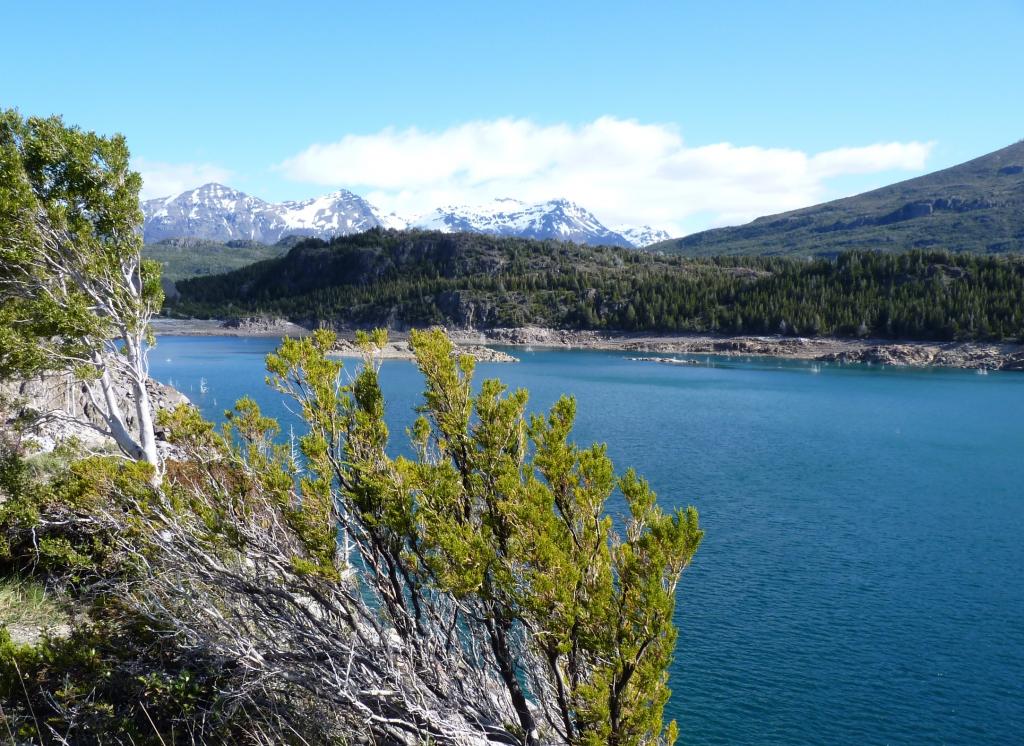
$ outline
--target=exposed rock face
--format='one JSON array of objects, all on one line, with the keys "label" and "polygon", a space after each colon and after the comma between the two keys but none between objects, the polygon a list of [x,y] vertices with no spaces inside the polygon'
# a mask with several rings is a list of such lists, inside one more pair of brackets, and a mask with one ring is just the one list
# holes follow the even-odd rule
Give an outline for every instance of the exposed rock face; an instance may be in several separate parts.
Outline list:
[{"label": "exposed rock face", "polygon": [[554,329],[539,327],[522,327],[520,328],[496,328],[477,333],[454,331],[452,336],[459,341],[471,341],[475,335],[481,343],[485,342],[495,344],[571,347],[591,346],[603,338],[597,331]]},{"label": "exposed rock face", "polygon": [[[4,406],[0,411],[3,416],[2,426],[12,427],[16,420],[30,423],[25,434],[43,451],[50,451],[61,442],[74,438],[90,449],[117,449],[112,439],[102,434],[97,428],[103,428],[103,420],[93,404],[85,385],[68,373],[50,373],[29,380],[0,382],[0,401]],[[150,379],[147,384],[147,389],[155,410],[170,409],[189,401],[185,395],[170,387]],[[114,382],[119,405],[124,413],[129,427],[134,426],[134,401],[126,381],[115,376]],[[158,432],[158,439],[163,440],[162,433]]]},{"label": "exposed rock face", "polygon": [[694,334],[656,336],[605,332],[547,329],[537,327],[481,330],[453,330],[449,332],[454,340],[461,343],[596,349],[656,353],[662,356],[673,354],[702,354],[732,356],[761,356],[846,363],[858,363],[897,366],[933,366],[993,370],[1024,370],[1024,346],[1015,343],[975,342],[916,342],[904,343],[843,338],[764,336],[724,337]]},{"label": "exposed rock face", "polygon": [[478,362],[519,362],[517,358],[503,351],[480,345],[457,346],[457,352],[463,354],[467,354],[471,356]]},{"label": "exposed rock face", "polygon": [[1004,357],[999,367],[1000,370],[1015,371],[1024,371],[1024,352],[1018,352]]},{"label": "exposed rock face", "polygon": [[987,344],[959,344],[953,343],[930,345],[912,345],[896,343],[871,346],[823,355],[816,358],[823,361],[849,363],[864,363],[897,366],[936,366],[996,370],[1024,370],[1024,351],[1008,351],[1005,345]]},{"label": "exposed rock face", "polygon": [[[739,338],[717,339],[709,338],[695,339],[685,346],[685,351],[693,353],[763,356],[805,357],[808,350],[812,348],[812,343],[804,338],[764,338],[740,337]],[[668,352],[678,348],[678,344],[668,343],[659,346],[640,341],[624,345],[625,349],[646,350],[663,351]]]},{"label": "exposed rock face", "polygon": [[895,345],[874,345],[866,348],[822,355],[817,359],[828,362],[880,364],[897,366],[916,365],[930,365],[935,364],[936,350],[932,348],[893,344]]}]

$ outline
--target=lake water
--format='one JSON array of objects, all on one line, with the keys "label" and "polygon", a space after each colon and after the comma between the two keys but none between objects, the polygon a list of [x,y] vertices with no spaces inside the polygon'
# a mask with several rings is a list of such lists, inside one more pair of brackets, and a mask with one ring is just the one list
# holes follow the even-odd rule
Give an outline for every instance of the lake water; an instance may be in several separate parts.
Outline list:
[{"label": "lake water", "polygon": [[[1020,743],[1024,720],[1024,374],[834,367],[760,359],[745,361],[709,358],[706,367],[681,367],[629,361],[619,353],[515,350],[522,363],[478,365],[478,376],[496,377],[531,390],[531,411],[548,407],[563,391],[578,397],[577,442],[605,441],[620,471],[632,465],[648,478],[666,506],[692,504],[699,509],[706,539],[681,584],[677,618],[681,631],[668,714],[679,720],[684,744],[791,743]],[[263,356],[277,344],[269,339],[164,337],[151,355],[152,374],[186,392],[208,416],[217,418],[238,397],[249,393],[271,413],[284,415],[279,399],[264,384]],[[411,362],[385,361],[381,375],[393,431],[400,440],[423,385]],[[198,393],[200,377],[207,379],[208,393]]]}]

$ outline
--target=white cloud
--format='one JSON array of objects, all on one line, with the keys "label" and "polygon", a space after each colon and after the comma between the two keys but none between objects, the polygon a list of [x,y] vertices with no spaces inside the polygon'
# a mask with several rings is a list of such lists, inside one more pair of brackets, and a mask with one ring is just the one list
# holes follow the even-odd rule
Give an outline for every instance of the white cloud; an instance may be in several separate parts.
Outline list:
[{"label": "white cloud", "polygon": [[231,172],[215,165],[206,163],[171,163],[152,161],[142,158],[134,158],[132,167],[141,173],[143,181],[140,197],[146,199],[176,195],[186,190],[211,182],[228,182],[232,176]]},{"label": "white cloud", "polygon": [[678,235],[706,226],[741,222],[757,216],[812,204],[826,196],[827,180],[847,175],[922,169],[933,145],[919,142],[874,144],[862,147],[844,147],[815,154],[790,149],[738,146],[728,143],[689,147],[675,126],[603,117],[582,125],[540,125],[524,118],[468,122],[438,132],[388,128],[371,135],[347,135],[335,143],[315,144],[274,168],[292,180],[327,186],[359,189],[382,210],[412,216],[446,204],[475,204],[506,195],[530,202],[562,197],[574,200],[592,211],[606,224],[650,224]]},{"label": "white cloud", "polygon": [[864,174],[893,169],[915,170],[922,168],[934,143],[885,143],[856,148],[843,147],[817,154],[811,160],[812,170],[823,178],[847,174]]}]

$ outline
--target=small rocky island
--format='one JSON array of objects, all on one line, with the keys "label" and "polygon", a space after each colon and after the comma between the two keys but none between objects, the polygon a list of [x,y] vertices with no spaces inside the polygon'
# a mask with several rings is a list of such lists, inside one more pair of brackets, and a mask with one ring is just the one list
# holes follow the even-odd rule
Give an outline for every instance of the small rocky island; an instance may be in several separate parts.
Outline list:
[{"label": "small rocky island", "polygon": [[[478,362],[495,362],[500,363],[519,362],[517,358],[503,351],[494,349],[483,345],[471,344],[460,344],[455,347],[455,353],[468,354]],[[406,339],[396,339],[388,342],[386,346],[377,353],[382,359],[414,360],[414,355],[410,342]],[[345,338],[339,338],[332,353],[336,357],[362,357],[362,352],[352,339]]]},{"label": "small rocky island", "polygon": [[645,356],[639,357],[629,357],[627,360],[641,362],[653,362],[663,364],[682,366],[700,366],[699,361],[691,359],[683,359],[671,357]]}]

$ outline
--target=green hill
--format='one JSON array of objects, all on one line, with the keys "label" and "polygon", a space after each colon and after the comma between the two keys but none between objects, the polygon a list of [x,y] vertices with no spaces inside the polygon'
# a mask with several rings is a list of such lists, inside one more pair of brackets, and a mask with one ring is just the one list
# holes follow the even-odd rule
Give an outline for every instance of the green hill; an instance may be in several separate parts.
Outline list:
[{"label": "green hill", "polygon": [[260,261],[282,255],[290,246],[284,243],[268,245],[253,241],[231,241],[226,244],[194,238],[170,238],[144,247],[143,256],[160,262],[163,266],[163,277],[172,282],[189,277],[218,274],[229,271]]},{"label": "green hill", "polygon": [[1024,335],[1024,259],[917,251],[895,254],[852,252],[834,258],[770,257],[686,258],[625,249],[472,234],[374,230],[325,242],[313,239],[294,247],[285,255],[225,274],[178,281],[179,296],[168,301],[168,313],[209,318],[273,315],[311,326],[325,324],[340,327],[384,325],[394,328],[435,324],[479,328],[533,325],[630,331],[695,332],[861,336],[913,339],[1015,339]]},{"label": "green hill", "polygon": [[655,244],[647,250],[695,256],[738,254],[765,255],[829,255],[850,250],[897,252],[919,249],[982,253],[1024,252],[1024,140],[1010,146],[959,165],[859,195],[785,213],[759,218],[743,226],[715,229]]}]

